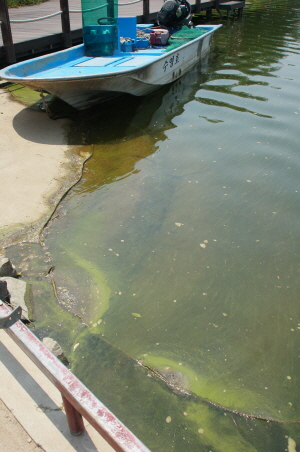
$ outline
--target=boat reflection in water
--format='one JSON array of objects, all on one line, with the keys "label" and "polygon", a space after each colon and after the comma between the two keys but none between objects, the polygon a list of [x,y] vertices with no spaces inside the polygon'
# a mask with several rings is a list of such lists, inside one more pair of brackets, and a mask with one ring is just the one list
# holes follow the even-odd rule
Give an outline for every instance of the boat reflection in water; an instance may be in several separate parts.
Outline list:
[{"label": "boat reflection in water", "polygon": [[[52,94],[78,110],[87,108],[123,93],[139,96],[144,96],[180,78],[192,68],[194,64],[204,58],[210,49],[213,34],[222,25],[204,25],[178,30],[173,30],[168,42],[157,45],[145,48],[138,48],[139,39],[136,33],[148,31],[149,36],[157,33],[152,24],[136,25],[136,17],[107,17],[99,18],[95,24],[89,22],[95,20],[94,15],[92,19],[84,20],[83,32],[84,44],[48,55],[39,57],[12,65],[0,71],[0,76],[4,79],[12,82],[19,83],[31,89]],[[121,40],[123,35],[132,37],[131,41],[135,47],[129,51],[122,48]]]}]

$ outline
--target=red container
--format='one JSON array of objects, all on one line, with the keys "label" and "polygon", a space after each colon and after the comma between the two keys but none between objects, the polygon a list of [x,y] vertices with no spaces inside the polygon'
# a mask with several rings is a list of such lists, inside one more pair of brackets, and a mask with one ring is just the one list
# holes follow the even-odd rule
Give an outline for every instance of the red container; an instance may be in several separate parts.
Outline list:
[{"label": "red container", "polygon": [[158,29],[150,33],[150,45],[157,46],[159,46],[166,45],[169,37],[169,33],[168,30],[160,29]]}]

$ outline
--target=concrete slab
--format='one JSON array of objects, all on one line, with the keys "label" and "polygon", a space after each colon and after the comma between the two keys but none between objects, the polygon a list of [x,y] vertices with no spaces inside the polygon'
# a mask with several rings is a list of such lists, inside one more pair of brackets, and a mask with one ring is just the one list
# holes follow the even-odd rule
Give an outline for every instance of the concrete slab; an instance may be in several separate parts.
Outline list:
[{"label": "concrete slab", "polygon": [[63,194],[80,178],[82,165],[87,156],[71,152],[67,142],[67,128],[69,123],[68,119],[51,120],[44,112],[28,108],[21,104],[10,99],[10,95],[0,85],[0,163],[1,179],[0,183],[1,195],[0,228],[0,244],[10,243],[23,240],[24,238],[36,241],[38,240],[38,232],[48,219]]},{"label": "concrete slab", "polygon": [[[25,224],[29,224],[37,221],[49,212],[49,199],[56,192],[67,172],[67,166],[70,162],[66,154],[67,146],[65,134],[62,128],[63,122],[50,121],[48,117],[41,112],[27,109],[22,105],[9,99],[9,95],[4,90],[0,90],[1,97],[0,118],[0,132],[1,138],[0,147],[1,193],[8,196],[2,196],[3,203],[1,207],[0,222],[0,231],[7,229],[23,229]],[[26,109],[26,114],[21,113]]]},{"label": "concrete slab", "polygon": [[[1,436],[1,450],[8,452],[41,452],[42,450],[32,439],[27,433],[8,409],[4,403],[0,399],[0,414]],[[13,445],[12,442],[12,437],[13,439]]]},{"label": "concrete slab", "polygon": [[[86,431],[82,436],[74,437],[70,433],[63,407],[60,393],[41,371],[31,361],[5,332],[4,330],[0,330],[0,373],[1,377],[0,398],[11,413],[21,425],[27,434],[33,441],[32,446],[38,445],[46,452],[94,452],[98,451],[105,452],[113,452],[113,450],[89,424],[85,421]],[[16,443],[15,436],[4,439],[11,445],[4,448],[6,452],[26,451],[27,450],[14,448]],[[1,441],[4,432],[1,428]],[[7,418],[3,418],[8,422]]]}]

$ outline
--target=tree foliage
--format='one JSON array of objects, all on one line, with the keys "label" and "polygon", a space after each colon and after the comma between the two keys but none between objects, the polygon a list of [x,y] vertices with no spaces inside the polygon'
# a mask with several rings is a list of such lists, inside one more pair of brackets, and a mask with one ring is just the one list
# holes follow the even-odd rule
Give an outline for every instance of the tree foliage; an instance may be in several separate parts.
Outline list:
[{"label": "tree foliage", "polygon": [[41,3],[46,1],[48,0],[7,0],[8,9],[9,8],[17,8],[21,6],[32,5]]}]

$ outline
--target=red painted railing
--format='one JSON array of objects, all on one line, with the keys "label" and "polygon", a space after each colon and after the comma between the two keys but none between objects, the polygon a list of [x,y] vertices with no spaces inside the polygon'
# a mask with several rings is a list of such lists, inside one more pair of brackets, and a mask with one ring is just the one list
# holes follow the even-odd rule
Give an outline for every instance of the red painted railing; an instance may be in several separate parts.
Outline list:
[{"label": "red painted railing", "polygon": [[[19,346],[56,387],[61,393],[70,430],[73,435],[78,435],[82,434],[84,430],[83,417],[90,423],[111,446],[116,452],[150,452],[148,448],[107,408],[86,388],[80,380],[55,357],[33,333],[19,320],[11,326],[4,329],[7,333]],[[4,317],[9,315],[12,311],[5,305],[0,303],[0,317]]]}]

